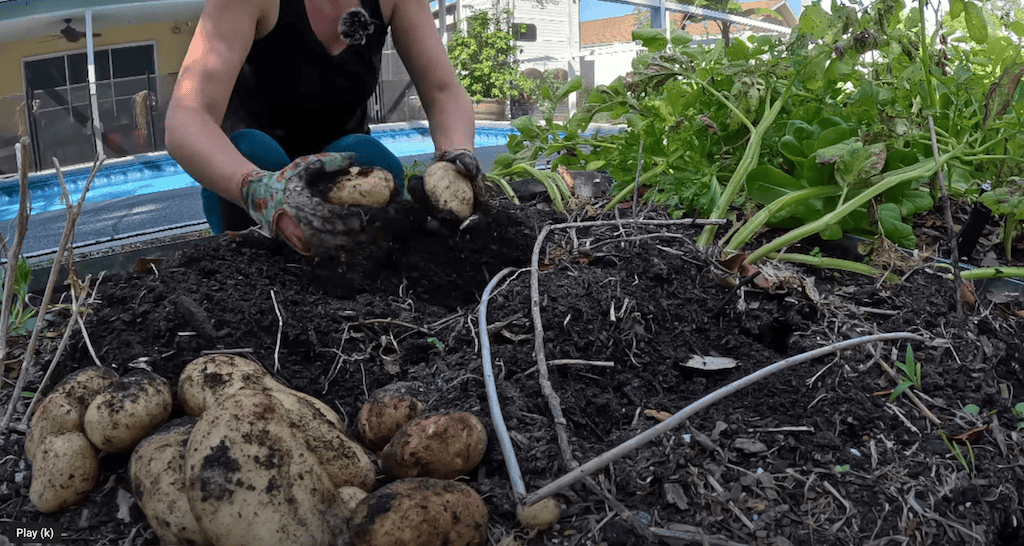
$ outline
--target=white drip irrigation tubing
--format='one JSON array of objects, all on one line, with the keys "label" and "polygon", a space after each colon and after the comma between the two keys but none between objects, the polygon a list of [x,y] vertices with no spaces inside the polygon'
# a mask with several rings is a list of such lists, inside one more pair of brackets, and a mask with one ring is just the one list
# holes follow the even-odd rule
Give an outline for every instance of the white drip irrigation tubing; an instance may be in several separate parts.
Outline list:
[{"label": "white drip irrigation tubing", "polygon": [[487,285],[482,295],[479,313],[480,343],[481,348],[483,372],[487,393],[488,402],[495,432],[508,470],[508,473],[518,505],[527,494],[524,481],[502,413],[496,390],[496,383],[492,364],[486,314],[488,300],[493,289],[504,277],[517,270],[510,267],[498,273]]},{"label": "white drip irrigation tubing", "polygon": [[574,484],[684,422],[698,412],[716,402],[773,374],[797,364],[805,362],[836,352],[867,343],[896,340],[927,341],[923,336],[907,332],[897,332],[858,337],[800,354],[777,362],[716,390],[692,403],[664,421],[571,471],[531,494],[526,495],[525,486],[508,431],[503,419],[497,395],[491,359],[489,337],[487,332],[486,309],[491,292],[500,280],[517,269],[508,267],[497,274],[486,287],[482,295],[479,314],[479,330],[484,376],[491,416],[517,501],[526,506],[534,504]]}]

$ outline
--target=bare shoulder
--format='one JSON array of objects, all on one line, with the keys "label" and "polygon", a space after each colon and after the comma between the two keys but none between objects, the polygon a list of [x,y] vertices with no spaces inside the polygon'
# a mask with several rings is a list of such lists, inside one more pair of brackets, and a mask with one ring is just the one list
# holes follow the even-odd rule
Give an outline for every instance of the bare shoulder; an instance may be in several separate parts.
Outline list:
[{"label": "bare shoulder", "polygon": [[203,18],[212,19],[216,24],[212,31],[223,31],[226,35],[234,30],[228,27],[236,26],[228,24],[232,19],[236,24],[255,25],[255,37],[261,37],[270,31],[276,22],[280,0],[207,0],[203,12]]}]

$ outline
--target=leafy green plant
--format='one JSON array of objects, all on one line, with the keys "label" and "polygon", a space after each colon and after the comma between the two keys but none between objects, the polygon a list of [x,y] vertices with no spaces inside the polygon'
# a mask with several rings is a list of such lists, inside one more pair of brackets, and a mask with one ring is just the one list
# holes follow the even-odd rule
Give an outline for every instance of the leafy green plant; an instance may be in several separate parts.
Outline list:
[{"label": "leafy green plant", "polygon": [[[7,335],[20,335],[25,333],[34,326],[36,311],[27,301],[28,289],[32,270],[25,257],[20,257],[15,268],[14,277],[12,309],[7,327]],[[0,268],[0,286],[5,285],[6,268]]]},{"label": "leafy green plant", "polygon": [[496,16],[487,11],[479,11],[466,18],[466,30],[457,29],[451,36],[447,45],[448,55],[465,89],[473,99],[478,101],[487,98],[508,99],[518,95],[522,89],[529,88],[530,83],[520,70],[517,56],[519,52],[508,18]]},{"label": "leafy green plant", "polygon": [[835,465],[834,469],[834,473],[841,474],[850,470],[851,466],[848,464],[843,464],[841,465]]},{"label": "leafy green plant", "polygon": [[1011,411],[1012,415],[1019,420],[1017,427],[1019,429],[1024,428],[1024,402],[1020,402],[1015,405]]},{"label": "leafy green plant", "polygon": [[428,337],[426,341],[435,348],[443,353],[445,350],[445,344],[439,339],[435,337],[431,336],[432,337]]},{"label": "leafy green plant", "polygon": [[921,364],[915,360],[912,347],[908,345],[906,350],[904,362],[897,362],[896,365],[904,374],[899,383],[893,390],[888,401],[892,402],[912,386],[922,389],[922,375]]},{"label": "leafy green plant", "polygon": [[968,441],[964,440],[966,447],[967,454],[965,455],[963,450],[956,441],[951,441],[944,431],[940,431],[940,435],[943,441],[946,446],[970,475],[974,475],[976,471],[976,461],[972,444]]},{"label": "leafy green plant", "polygon": [[980,414],[980,407],[975,404],[967,404],[963,407],[963,411],[969,415],[976,417]]},{"label": "leafy green plant", "polygon": [[994,189],[981,195],[979,200],[997,215],[1003,216],[1004,220],[1002,231],[1002,238],[1006,258],[1010,259],[1013,240],[1021,230],[1021,226],[1024,225],[1024,179],[1014,177],[1008,180],[1003,186]]}]

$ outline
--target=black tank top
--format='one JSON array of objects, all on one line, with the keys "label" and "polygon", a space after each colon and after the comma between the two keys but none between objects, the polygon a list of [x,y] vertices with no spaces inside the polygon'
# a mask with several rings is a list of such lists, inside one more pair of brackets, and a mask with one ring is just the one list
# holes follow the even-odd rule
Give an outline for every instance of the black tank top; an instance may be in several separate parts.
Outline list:
[{"label": "black tank top", "polygon": [[375,90],[380,71],[382,51],[389,27],[384,23],[379,0],[361,0],[361,7],[349,11],[343,18],[342,33],[349,43],[338,55],[332,56],[318,39],[310,25],[304,0],[280,0],[278,20],[273,29],[265,36],[255,41],[236,81],[222,127],[228,134],[242,128],[259,129],[275,139],[291,158],[321,152],[325,146],[345,135],[370,132],[367,122],[367,102]]}]

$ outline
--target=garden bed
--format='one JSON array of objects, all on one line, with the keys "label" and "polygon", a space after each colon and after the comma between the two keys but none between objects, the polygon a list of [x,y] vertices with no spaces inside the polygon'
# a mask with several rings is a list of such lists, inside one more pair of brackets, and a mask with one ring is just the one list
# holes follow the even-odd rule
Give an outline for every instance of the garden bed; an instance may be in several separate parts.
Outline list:
[{"label": "garden bed", "polygon": [[[1024,432],[1011,409],[1024,400],[1024,324],[1015,306],[983,300],[958,317],[951,283],[926,261],[910,265],[903,283],[893,286],[854,274],[795,267],[777,270],[781,282],[770,292],[752,285],[724,286],[712,276],[713,263],[693,247],[697,227],[635,227],[625,218],[622,223],[550,232],[540,253],[539,300],[551,380],[567,422],[572,456],[583,464],[707,394],[779,360],[847,339],[882,332],[911,332],[927,339],[911,345],[922,368],[922,387],[912,389],[934,417],[927,417],[906,394],[888,402],[896,381],[882,369],[905,359],[904,341],[865,345],[792,367],[701,411],[680,428],[663,435],[594,475],[598,490],[577,484],[557,497],[567,506],[557,527],[533,536],[516,525],[513,493],[497,443],[492,435],[482,466],[464,481],[483,495],[490,512],[490,544],[512,537],[529,544],[702,544],[664,536],[706,533],[706,544],[820,545],[825,544],[1021,544],[1024,539]],[[308,262],[283,245],[252,234],[199,241],[149,272],[106,275],[85,325],[99,361],[123,373],[141,361],[173,383],[186,363],[210,350],[237,350],[268,367],[285,384],[318,397],[340,412],[352,427],[358,409],[373,390],[398,380],[422,381],[433,395],[430,408],[471,411],[491,427],[482,375],[476,309],[486,283],[505,266],[524,269],[497,285],[488,305],[490,339],[501,405],[529,491],[534,491],[568,471],[536,370],[528,268],[534,243],[542,226],[563,221],[540,206],[502,203],[456,236],[419,228],[389,235],[387,248],[353,258],[340,272],[332,264]],[[0,444],[0,521],[60,521],[69,545],[158,543],[137,505],[130,499],[125,456],[103,455],[100,484],[86,502],[54,515],[38,514],[27,499],[31,470],[23,456],[23,434],[15,431]],[[77,334],[54,377],[94,363],[84,339]],[[694,356],[734,358],[736,367],[708,371],[684,366]],[[61,333],[68,313],[59,311],[49,328]],[[968,442],[946,444],[940,431],[952,438],[969,432]],[[206,315],[180,312],[194,302]],[[40,362],[55,350],[55,342],[46,342]],[[12,391],[5,383],[0,399],[5,407]],[[28,381],[28,391],[39,385],[40,371]],[[959,461],[950,445],[969,455]],[[27,398],[15,414],[16,423],[27,406]],[[645,538],[637,528],[658,530]]]}]

